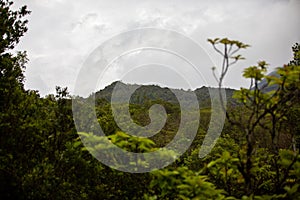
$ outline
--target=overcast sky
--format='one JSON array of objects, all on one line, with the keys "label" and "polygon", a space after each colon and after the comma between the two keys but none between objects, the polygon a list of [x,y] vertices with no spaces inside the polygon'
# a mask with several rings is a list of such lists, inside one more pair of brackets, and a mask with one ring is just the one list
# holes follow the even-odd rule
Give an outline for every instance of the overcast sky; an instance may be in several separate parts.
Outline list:
[{"label": "overcast sky", "polygon": [[[247,82],[241,77],[241,73],[245,67],[253,65],[260,60],[266,60],[270,65],[271,70],[288,62],[292,57],[291,46],[295,43],[300,41],[300,0],[253,0],[249,1],[233,0],[222,1],[212,0],[189,0],[185,1],[165,0],[111,0],[107,1],[101,0],[23,0],[17,2],[15,6],[25,4],[32,12],[29,18],[29,30],[20,42],[18,48],[27,51],[30,61],[27,66],[25,88],[39,90],[42,95],[54,93],[56,85],[67,86],[72,93],[79,72],[88,56],[105,41],[120,33],[143,27],[153,27],[174,30],[189,37],[203,47],[207,54],[199,53],[199,58],[210,57],[216,65],[221,63],[220,57],[214,52],[210,45],[206,42],[207,38],[226,37],[239,40],[252,45],[249,49],[240,52],[247,58],[233,67],[225,81],[225,86],[235,88],[246,86]],[[99,86],[101,88],[113,81],[121,78],[128,82],[147,83],[153,83],[171,87],[187,88],[176,71],[179,61],[175,63],[174,59],[164,53],[159,54],[154,51],[148,51],[148,54],[144,52],[133,52],[131,56],[125,56],[120,59],[110,68],[106,70]],[[149,55],[153,55],[169,59],[168,67],[164,69],[164,65],[148,66],[150,62]],[[198,66],[208,81],[199,81],[199,88],[205,83],[214,85],[210,76],[210,66]],[[134,70],[127,70],[126,74],[117,68],[123,68],[127,66],[139,66],[143,64],[142,60],[146,66],[138,67]],[[130,41],[125,40],[120,43],[125,47],[129,46]],[[191,54],[197,54],[196,49],[189,49]],[[160,33],[151,37],[160,39]],[[175,42],[170,38],[170,43]],[[182,44],[183,48],[187,48]]]}]

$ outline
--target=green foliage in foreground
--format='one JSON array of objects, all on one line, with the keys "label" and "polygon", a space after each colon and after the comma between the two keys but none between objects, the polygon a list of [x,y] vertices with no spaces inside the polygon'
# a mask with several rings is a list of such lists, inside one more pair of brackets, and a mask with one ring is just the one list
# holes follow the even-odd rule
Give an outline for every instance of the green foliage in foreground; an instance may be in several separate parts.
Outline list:
[{"label": "green foliage in foreground", "polygon": [[[240,90],[234,95],[240,103],[229,108],[226,113],[227,119],[222,135],[212,152],[202,160],[198,156],[199,150],[206,132],[210,117],[209,108],[201,110],[201,120],[197,136],[188,151],[167,168],[143,174],[132,174],[111,169],[97,161],[83,145],[74,127],[71,106],[71,101],[66,88],[57,87],[57,94],[41,98],[37,91],[26,91],[23,86],[25,65],[27,60],[24,52],[13,54],[11,51],[25,32],[27,21],[22,19],[29,13],[24,6],[18,11],[11,11],[12,2],[6,0],[0,0],[0,136],[0,199],[246,199],[300,199],[299,113],[299,82],[300,70],[299,61],[300,49],[298,43],[293,47],[294,59],[287,65],[276,70],[277,76],[266,75],[266,62],[261,62],[244,70],[244,77],[251,80],[250,88]],[[111,114],[110,105],[107,101],[99,99],[96,109],[99,122],[112,143],[128,151],[139,152],[152,152],[170,141],[178,129],[178,106],[162,100],[149,101],[142,104],[132,104],[130,110],[133,120],[143,125],[148,124],[147,110],[153,103],[159,103],[166,107],[168,118],[167,124],[159,135],[149,139],[132,137],[118,129]],[[249,46],[240,42],[224,38],[209,40],[224,59],[224,65],[220,78],[215,75],[221,85],[230,65],[243,58],[232,53]],[[96,135],[88,142],[95,142],[94,150],[97,150],[97,142],[104,139]],[[172,156],[171,151],[162,155],[162,159]],[[223,45],[225,52],[218,50],[217,45]],[[83,140],[87,133],[80,133]],[[261,84],[265,79],[265,85]],[[265,90],[271,87],[275,89]]]}]

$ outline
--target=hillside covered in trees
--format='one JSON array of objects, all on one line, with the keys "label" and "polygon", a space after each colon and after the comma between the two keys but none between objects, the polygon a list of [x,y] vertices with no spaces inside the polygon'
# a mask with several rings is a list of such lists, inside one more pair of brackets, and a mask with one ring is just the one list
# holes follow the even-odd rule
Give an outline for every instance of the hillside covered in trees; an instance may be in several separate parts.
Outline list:
[{"label": "hillside covered in trees", "polygon": [[[199,105],[201,108],[210,107],[211,103],[211,98],[215,98],[214,95],[218,88],[209,88],[204,86],[193,91],[186,91],[182,89],[174,89],[170,90],[169,88],[163,88],[159,86],[155,85],[147,85],[127,84],[121,82],[121,81],[117,81],[97,92],[96,91],[95,98],[98,99],[104,99],[109,102],[111,102],[111,96],[113,91],[116,84],[120,84],[121,89],[115,92],[118,96],[115,98],[121,101],[124,101],[124,92],[129,91],[134,87],[138,87],[138,88],[131,97],[130,103],[135,104],[143,104],[148,101],[159,100],[166,101],[173,104],[178,104],[176,97],[173,93],[174,90],[178,93],[183,92],[182,97],[186,93],[194,92],[196,95],[199,102]],[[232,104],[236,103],[232,97],[235,90],[228,88],[226,90],[226,94],[227,102],[230,102]],[[188,105],[191,100],[187,98],[185,100]]]},{"label": "hillside covered in trees", "polygon": [[[24,71],[27,66],[27,52],[14,52],[15,47],[27,30],[27,21],[23,18],[30,13],[25,6],[16,11],[12,10],[12,2],[8,0],[0,0],[0,153],[0,199],[138,199],[290,199],[300,199],[300,125],[299,121],[300,61],[300,44],[292,46],[293,60],[287,61],[286,65],[276,69],[276,75],[266,73],[267,64],[263,61],[244,70],[243,76],[251,81],[249,87],[238,90],[226,89],[228,105],[226,109],[219,89],[224,88],[222,84],[232,63],[238,62],[243,57],[235,54],[238,50],[248,48],[247,44],[234,40],[217,38],[208,40],[219,52],[224,60],[220,76],[215,76],[219,82],[219,88],[214,88],[215,94],[212,99],[221,99],[221,106],[219,112],[225,114],[226,120],[220,137],[216,140],[211,152],[203,158],[199,158],[199,150],[202,146],[212,117],[211,100],[207,86],[195,90],[200,106],[199,110],[187,110],[186,129],[181,130],[189,136],[192,127],[198,124],[196,135],[188,149],[171,164],[164,168],[145,173],[132,173],[116,170],[101,163],[95,157],[99,149],[105,152],[111,163],[121,166],[126,164],[126,160],[117,160],[110,146],[101,146],[107,137],[112,144],[129,152],[142,153],[155,152],[172,141],[180,127],[181,109],[170,89],[157,86],[141,86],[131,98],[129,109],[131,119],[137,124],[144,126],[150,124],[149,109],[153,104],[159,104],[165,108],[167,119],[165,124],[158,134],[148,138],[131,136],[116,124],[111,107],[113,103],[110,98],[115,83],[85,99],[71,96],[66,88],[56,87],[56,93],[41,97],[38,91],[24,89]],[[98,122],[106,136],[100,136],[93,132],[94,126],[89,120],[89,113],[83,113],[84,124],[92,124],[88,127],[91,132],[80,132],[74,122],[72,103],[77,98],[83,102],[88,101],[95,96],[95,111]],[[154,163],[142,158],[133,157],[128,158],[133,167],[140,165],[151,168]],[[172,150],[159,153],[159,160],[168,160],[177,153]],[[200,115],[200,121],[193,121],[193,115]],[[124,126],[131,126],[125,115]],[[87,148],[82,142],[88,142],[92,148]],[[133,86],[122,83],[124,88]],[[177,90],[186,93],[194,91]]]}]

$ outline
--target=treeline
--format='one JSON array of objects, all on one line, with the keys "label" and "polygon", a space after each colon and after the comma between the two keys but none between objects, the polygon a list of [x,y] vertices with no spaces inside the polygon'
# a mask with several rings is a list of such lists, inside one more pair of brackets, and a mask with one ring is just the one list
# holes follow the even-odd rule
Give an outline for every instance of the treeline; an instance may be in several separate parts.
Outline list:
[{"label": "treeline", "polygon": [[[205,86],[198,88],[193,91],[188,91],[181,89],[177,89],[163,88],[159,86],[155,85],[148,85],[126,84],[120,81],[116,81],[108,86],[92,95],[94,95],[96,99],[103,99],[111,103],[111,96],[114,91],[116,95],[114,98],[120,102],[125,102],[125,95],[126,91],[130,91],[134,88],[138,87],[131,97],[129,102],[132,104],[145,104],[150,101],[160,100],[174,104],[179,106],[179,102],[174,94],[174,91],[182,99],[184,104],[190,104],[192,100],[187,98],[189,93],[195,93],[199,102],[199,108],[207,108],[211,106],[211,99],[215,98],[214,94],[218,91],[218,88],[206,87]],[[236,100],[232,98],[233,94],[235,90],[233,89],[227,88],[223,90],[226,92],[226,101],[232,105],[238,104]],[[118,88],[114,90],[115,87],[118,84]]]}]

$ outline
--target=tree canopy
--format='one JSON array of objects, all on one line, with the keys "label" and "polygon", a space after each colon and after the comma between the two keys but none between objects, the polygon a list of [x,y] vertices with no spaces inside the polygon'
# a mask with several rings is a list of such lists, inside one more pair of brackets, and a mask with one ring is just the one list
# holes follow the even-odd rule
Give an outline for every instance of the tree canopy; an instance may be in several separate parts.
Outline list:
[{"label": "tree canopy", "polygon": [[[199,158],[199,151],[209,126],[211,115],[210,101],[206,101],[199,111],[189,111],[191,115],[198,112],[201,116],[197,134],[190,148],[170,166],[147,173],[133,174],[112,169],[101,163],[89,153],[99,149],[99,142],[105,138],[96,134],[88,138],[90,143],[95,144],[92,149],[87,149],[80,140],[89,134],[82,131],[78,134],[73,121],[72,98],[69,94],[67,88],[56,86],[56,95],[52,94],[42,98],[37,91],[24,89],[24,72],[27,61],[26,52],[14,52],[16,46],[27,30],[27,17],[30,13],[25,5],[15,12],[12,8],[13,1],[8,0],[0,0],[0,155],[0,199],[153,199],[300,199],[300,139],[299,110],[300,68],[299,63],[300,47],[297,42],[292,48],[294,59],[271,74],[266,74],[267,62],[261,61],[255,65],[244,69],[243,77],[250,80],[250,86],[236,91],[228,90],[229,99],[232,103],[222,112],[226,112],[226,122],[221,135],[211,153],[204,158]],[[116,124],[112,114],[110,98],[113,85],[97,93],[95,109],[98,121],[110,142],[127,151],[134,152],[152,152],[169,143],[177,133],[180,120],[180,106],[168,89],[155,86],[142,87],[132,98],[129,108],[130,116],[136,124],[147,125],[150,121],[148,109],[154,104],[159,104],[165,107],[168,118],[164,127],[157,135],[149,138],[134,137],[120,129]],[[234,64],[244,57],[237,52],[250,46],[246,44],[226,38],[217,38],[208,40],[223,60],[223,64],[220,68],[221,74],[213,73],[221,89],[224,80]],[[204,87],[195,91],[199,98],[206,98],[208,94]],[[160,154],[162,160],[174,155],[171,151]],[[138,161],[150,167],[153,163],[142,160]],[[191,120],[187,122],[191,127],[198,122]],[[185,132],[189,133],[189,128],[185,128]],[[112,153],[108,147],[107,154]],[[88,118],[89,113],[83,113]]]}]

